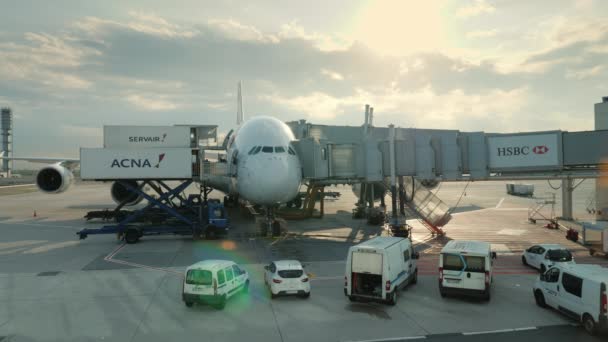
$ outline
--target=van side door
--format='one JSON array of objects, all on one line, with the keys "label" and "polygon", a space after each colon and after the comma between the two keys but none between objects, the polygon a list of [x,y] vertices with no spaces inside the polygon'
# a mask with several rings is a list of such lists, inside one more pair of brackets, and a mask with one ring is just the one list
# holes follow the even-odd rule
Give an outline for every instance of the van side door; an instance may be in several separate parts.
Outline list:
[{"label": "van side door", "polygon": [[546,303],[550,306],[554,308],[558,308],[560,300],[558,290],[559,286],[560,270],[557,268],[551,268],[543,274],[544,278],[542,282],[542,290]]},{"label": "van side door", "polygon": [[403,251],[403,255],[404,269],[406,271],[407,277],[408,278],[412,276],[414,272],[412,256],[412,252],[410,248],[408,248]]},{"label": "van side door", "polygon": [[558,285],[558,291],[560,295],[560,302],[559,309],[569,315],[579,319],[584,312],[583,302],[582,298],[583,284],[584,280],[567,272],[563,272],[561,279],[561,289]]},{"label": "van side door", "polygon": [[245,281],[245,272],[238,267],[237,265],[233,265],[232,267],[235,279],[235,286],[237,289],[242,287],[244,285]]},{"label": "van side door", "polygon": [[227,297],[230,297],[235,291],[235,283],[234,274],[232,268],[232,266],[229,266],[223,269],[226,276],[226,283],[227,285],[225,291],[221,291],[226,294]]}]

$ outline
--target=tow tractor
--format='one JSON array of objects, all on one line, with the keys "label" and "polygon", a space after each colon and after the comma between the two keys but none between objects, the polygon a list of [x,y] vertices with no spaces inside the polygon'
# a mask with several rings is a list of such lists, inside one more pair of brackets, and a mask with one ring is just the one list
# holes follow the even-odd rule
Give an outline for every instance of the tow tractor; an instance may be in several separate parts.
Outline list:
[{"label": "tow tractor", "polygon": [[[211,191],[211,188],[201,187],[199,194],[191,194],[185,197],[181,194],[193,181],[188,180],[173,188],[159,180],[146,180],[135,186],[129,182],[121,182],[124,187],[148,200],[148,205],[136,211],[122,210],[123,205],[119,204],[115,210],[107,210],[90,212],[84,217],[88,220],[95,218],[106,220],[114,219],[118,224],[112,225],[106,225],[99,228],[85,228],[76,233],[81,239],[85,239],[88,235],[105,234],[116,234],[118,239],[130,244],[136,243],[140,238],[146,235],[162,235],[166,234],[183,235],[190,235],[197,239],[203,236],[208,239],[217,238],[227,235],[229,228],[229,223],[224,205],[218,200],[206,198]],[[151,196],[142,190],[147,184],[159,194],[157,198]]]}]

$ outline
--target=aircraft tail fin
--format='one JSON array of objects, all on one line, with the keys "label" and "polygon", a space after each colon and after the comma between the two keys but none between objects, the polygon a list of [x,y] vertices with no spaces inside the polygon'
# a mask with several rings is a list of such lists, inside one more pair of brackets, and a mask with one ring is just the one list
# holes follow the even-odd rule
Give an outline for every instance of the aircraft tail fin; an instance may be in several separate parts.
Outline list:
[{"label": "aircraft tail fin", "polygon": [[242,102],[241,81],[238,82],[237,95],[237,125],[238,125],[242,124],[244,120],[243,107]]}]

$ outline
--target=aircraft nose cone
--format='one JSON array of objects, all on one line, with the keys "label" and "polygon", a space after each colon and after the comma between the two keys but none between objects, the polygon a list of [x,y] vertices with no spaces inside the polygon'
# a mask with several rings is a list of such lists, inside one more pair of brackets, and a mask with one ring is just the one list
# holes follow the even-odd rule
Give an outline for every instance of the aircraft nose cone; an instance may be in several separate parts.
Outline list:
[{"label": "aircraft nose cone", "polygon": [[238,180],[239,191],[244,198],[256,204],[269,205],[280,203],[284,203],[292,199],[297,193],[299,188],[301,177],[299,168],[294,160],[288,160],[288,154],[281,156],[274,155],[270,156],[261,156],[248,159],[239,170]]}]

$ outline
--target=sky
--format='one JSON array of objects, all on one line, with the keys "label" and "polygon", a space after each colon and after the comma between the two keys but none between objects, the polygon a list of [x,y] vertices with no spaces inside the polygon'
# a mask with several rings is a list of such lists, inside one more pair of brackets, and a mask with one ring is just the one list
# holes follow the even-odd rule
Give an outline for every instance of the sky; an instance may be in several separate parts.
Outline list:
[{"label": "sky", "polygon": [[407,0],[209,1],[205,0],[173,1],[146,0],[136,1],[40,1],[22,0],[3,7],[0,25],[0,106],[10,106],[15,116],[14,156],[78,157],[80,147],[102,147],[102,125],[217,124],[221,133],[236,127],[236,83],[243,81],[244,116],[271,115],[285,121],[304,119],[311,123],[355,126],[363,124],[365,103],[374,106],[375,125],[494,132],[516,132],[558,129],[572,131],[593,129],[593,105],[608,93],[608,9],[598,0],[433,0],[423,1]]}]

